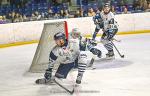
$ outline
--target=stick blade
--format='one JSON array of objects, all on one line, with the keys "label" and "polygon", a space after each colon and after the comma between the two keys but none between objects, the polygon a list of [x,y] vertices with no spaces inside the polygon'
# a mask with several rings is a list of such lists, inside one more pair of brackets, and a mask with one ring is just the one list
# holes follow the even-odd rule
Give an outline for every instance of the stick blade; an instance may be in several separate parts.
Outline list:
[{"label": "stick blade", "polygon": [[122,55],[121,58],[124,58],[126,56]]},{"label": "stick blade", "polygon": [[74,92],[74,88],[71,90],[66,86],[64,84],[60,84],[64,82],[59,82],[55,77],[54,81],[55,83],[67,92],[71,94],[75,93]]}]

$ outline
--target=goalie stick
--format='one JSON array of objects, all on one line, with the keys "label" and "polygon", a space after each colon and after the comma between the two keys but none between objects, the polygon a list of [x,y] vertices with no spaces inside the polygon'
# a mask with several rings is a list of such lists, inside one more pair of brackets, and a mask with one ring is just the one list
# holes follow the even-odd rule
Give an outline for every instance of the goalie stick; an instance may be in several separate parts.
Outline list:
[{"label": "goalie stick", "polygon": [[73,90],[70,90],[66,88],[66,87],[62,85],[54,79],[54,82],[59,86],[72,95],[74,92],[74,88],[73,86]]}]

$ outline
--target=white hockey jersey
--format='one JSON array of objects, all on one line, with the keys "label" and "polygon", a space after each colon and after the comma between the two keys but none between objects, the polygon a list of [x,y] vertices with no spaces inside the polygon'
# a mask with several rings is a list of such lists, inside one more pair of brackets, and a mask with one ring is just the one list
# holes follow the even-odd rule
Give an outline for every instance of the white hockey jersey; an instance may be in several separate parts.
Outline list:
[{"label": "white hockey jersey", "polygon": [[[57,57],[57,61],[59,61],[59,63],[67,64],[70,63],[74,62],[77,57],[79,56],[80,52],[79,47],[79,43],[76,41],[69,40],[67,46],[63,46],[63,47],[56,46],[52,49],[51,53],[53,53],[53,55]],[[50,63],[54,62],[55,60],[52,59],[54,58],[50,56],[51,61],[50,59],[51,62]]]},{"label": "white hockey jersey", "polygon": [[104,29],[105,31],[109,29],[110,28],[109,21],[112,19],[114,19],[114,24],[113,25],[117,27],[117,22],[115,21],[115,17],[113,13],[111,12],[107,13],[109,14],[104,14],[103,10],[101,13],[102,20],[103,18],[104,25]]},{"label": "white hockey jersey", "polygon": [[[96,45],[94,45],[94,42],[92,43],[93,40],[86,38],[82,36],[78,37],[79,38],[74,39],[70,33],[69,35],[69,39],[75,41],[79,43],[79,45],[80,49],[79,47],[80,51],[87,51],[91,50],[91,49],[96,47]],[[96,43],[95,42],[95,44],[96,44]]]}]

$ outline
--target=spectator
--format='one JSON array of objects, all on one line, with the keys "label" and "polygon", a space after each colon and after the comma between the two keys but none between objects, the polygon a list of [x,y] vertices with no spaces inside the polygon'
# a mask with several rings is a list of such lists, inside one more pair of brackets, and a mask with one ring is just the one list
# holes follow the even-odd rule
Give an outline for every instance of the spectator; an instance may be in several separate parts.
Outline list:
[{"label": "spectator", "polygon": [[36,20],[40,20],[41,18],[41,16],[39,12],[37,11],[35,11]]},{"label": "spectator", "polygon": [[144,10],[148,9],[147,8],[147,0],[142,0],[138,1],[140,2],[140,8],[142,8]]},{"label": "spectator", "polygon": [[60,18],[60,14],[56,13],[55,13],[53,18],[55,19],[59,19]]},{"label": "spectator", "polygon": [[0,21],[3,21],[3,18],[0,14]]},{"label": "spectator", "polygon": [[128,7],[124,7],[122,14],[129,14],[130,13],[127,8]]},{"label": "spectator", "polygon": [[23,14],[23,22],[29,21],[29,20],[25,14]]},{"label": "spectator", "polygon": [[87,12],[86,14],[85,11],[81,8],[79,9],[80,17],[86,17],[87,16]]},{"label": "spectator", "polygon": [[33,13],[32,12],[30,19],[30,21],[34,21],[38,19],[37,18],[35,14]]},{"label": "spectator", "polygon": [[12,14],[10,13],[9,12],[6,16],[7,19],[9,23],[12,23]]},{"label": "spectator", "polygon": [[134,0],[133,3],[133,9],[136,10],[140,10],[141,9],[140,6],[140,1],[138,0]]},{"label": "spectator", "polygon": [[96,8],[95,11],[96,13],[100,13],[102,11],[101,8]]},{"label": "spectator", "polygon": [[20,22],[23,22],[23,16],[24,15],[20,14],[19,15]]},{"label": "spectator", "polygon": [[76,10],[76,12],[74,16],[74,18],[76,18],[81,17],[80,12],[79,10]]},{"label": "spectator", "polygon": [[60,19],[64,18],[64,10],[60,10],[59,16],[60,14]]},{"label": "spectator", "polygon": [[6,17],[6,15],[3,15],[3,21],[6,23],[10,23],[10,22]]},{"label": "spectator", "polygon": [[3,18],[4,17],[0,16],[0,24],[5,24],[5,21],[4,23]]},{"label": "spectator", "polygon": [[111,12],[115,14],[116,14],[116,10],[114,6],[111,6]]},{"label": "spectator", "polygon": [[17,13],[16,13],[15,17],[14,22],[23,22],[23,19],[21,14]]},{"label": "spectator", "polygon": [[147,9],[146,8],[145,12],[150,12],[150,2],[148,2]]},{"label": "spectator", "polygon": [[51,8],[49,8],[47,14],[46,13],[46,18],[51,19],[53,18],[54,14]]},{"label": "spectator", "polygon": [[69,14],[68,10],[64,10],[64,18],[69,18]]},{"label": "spectator", "polygon": [[89,18],[90,17],[95,16],[96,13],[94,12],[93,8],[89,8],[88,13]]},{"label": "spectator", "polygon": [[16,13],[13,11],[11,14],[11,20],[13,24],[14,22]]},{"label": "spectator", "polygon": [[[3,21],[10,22],[18,22],[22,21],[37,20],[54,19],[63,18],[80,17],[93,16],[96,14],[94,13],[99,11],[97,7],[97,10],[95,6],[94,8],[93,6],[94,10],[91,8],[88,9],[88,13],[86,7],[82,7],[85,9],[77,9],[76,13],[75,11],[71,13],[67,10],[68,9],[63,10],[62,6],[58,6],[58,8],[62,8],[62,9],[59,13],[55,13],[51,10],[52,6],[54,9],[52,2],[56,2],[55,3],[55,5],[59,5],[63,3],[66,9],[68,5],[66,4],[69,2],[71,2],[71,0],[9,0],[7,1],[11,3],[10,4],[6,9],[8,13],[9,14],[3,14],[7,16],[1,17],[4,18]],[[123,14],[127,14],[130,13],[127,8],[127,7],[124,6],[128,6],[129,10],[133,12],[131,3],[134,3],[133,6],[135,12],[142,12],[143,10],[147,12],[149,12],[150,10],[150,0],[98,0],[101,4],[97,4],[99,5],[103,5],[104,3],[105,2],[113,4],[114,6],[111,7],[111,11],[115,14],[117,13],[115,12],[119,12]],[[39,6],[41,7],[40,12],[42,13],[40,13],[37,11],[34,12],[31,17],[26,17],[31,15],[32,2],[33,3],[43,3],[41,4],[33,4],[38,6],[35,6],[39,8]],[[49,8],[46,13],[45,10],[48,8],[44,8],[47,6],[40,6],[42,5],[48,5],[50,8]],[[28,14],[26,15],[22,15],[18,13],[15,12],[15,11],[19,11],[21,13]],[[4,4],[3,0],[0,0],[0,4]],[[84,3],[85,5],[84,1],[89,1],[87,0],[81,0],[83,5]],[[51,2],[50,4],[44,4],[47,2]],[[112,2],[116,1],[119,3],[114,3]],[[61,9],[56,9],[56,11],[60,10]],[[5,7],[5,6],[1,8],[4,9]],[[25,10],[22,10],[24,8],[26,8]],[[92,1],[96,1],[97,0],[92,0]],[[18,9],[19,8],[23,8],[21,9]],[[28,6],[30,8],[27,8]],[[12,11],[12,10],[16,10],[14,11]],[[87,3],[86,5],[88,5]],[[42,9],[43,7],[43,11]],[[115,9],[116,7],[116,11]]]},{"label": "spectator", "polygon": [[41,12],[41,20],[45,20],[46,19],[45,12]]}]

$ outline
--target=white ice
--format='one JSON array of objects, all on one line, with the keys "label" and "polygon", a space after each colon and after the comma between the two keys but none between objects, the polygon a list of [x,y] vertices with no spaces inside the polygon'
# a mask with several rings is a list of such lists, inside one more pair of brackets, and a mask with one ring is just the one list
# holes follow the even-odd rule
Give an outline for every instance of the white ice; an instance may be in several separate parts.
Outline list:
[{"label": "white ice", "polygon": [[[126,55],[124,59],[120,58],[116,51],[115,50],[116,59],[112,61],[106,61],[96,60],[94,64],[94,66],[98,69],[92,70],[87,70],[84,75],[82,83],[78,88],[73,95],[74,96],[150,96],[150,34],[140,34],[136,35],[131,35],[117,36],[116,38],[121,40],[121,42],[114,42],[120,51],[120,53]],[[70,96],[70,95],[57,85],[52,86],[48,85],[38,85],[34,84],[34,82],[37,78],[41,78],[43,74],[31,73],[28,72],[30,66],[35,52],[36,50],[37,44],[32,44],[30,45],[26,45],[14,47],[4,48],[0,49],[0,96]],[[102,50],[103,54],[103,57],[106,52],[106,51],[101,44],[98,45],[101,50]],[[76,71],[74,71],[70,76],[71,78],[72,76],[73,82],[76,77]]]}]

